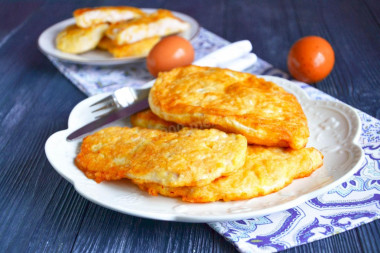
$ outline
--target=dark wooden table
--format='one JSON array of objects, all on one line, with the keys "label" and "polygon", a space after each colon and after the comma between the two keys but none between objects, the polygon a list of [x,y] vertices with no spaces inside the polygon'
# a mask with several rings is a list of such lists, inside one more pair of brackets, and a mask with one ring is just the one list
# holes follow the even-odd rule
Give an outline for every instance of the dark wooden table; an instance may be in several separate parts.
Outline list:
[{"label": "dark wooden table", "polygon": [[[253,43],[255,54],[277,67],[286,71],[286,57],[291,44],[304,35],[319,35],[331,42],[336,54],[336,64],[330,76],[315,86],[319,89],[375,117],[380,118],[380,6],[379,0],[347,1],[296,1],[284,0],[255,1],[251,0],[237,1],[196,0],[190,1],[100,1],[96,0],[72,1],[0,1],[0,125],[0,252],[7,252],[121,252],[233,252],[234,248],[206,224],[193,224],[148,220],[121,214],[101,207],[88,201],[75,192],[71,184],[58,175],[48,162],[44,152],[45,141],[52,133],[66,128],[68,116],[74,105],[86,98],[37,49],[37,38],[44,29],[70,16],[73,10],[80,7],[110,5],[132,5],[141,7],[166,8],[182,12],[192,16],[205,28],[231,41],[248,39]],[[286,250],[289,252],[380,252],[380,220],[316,242]]]}]

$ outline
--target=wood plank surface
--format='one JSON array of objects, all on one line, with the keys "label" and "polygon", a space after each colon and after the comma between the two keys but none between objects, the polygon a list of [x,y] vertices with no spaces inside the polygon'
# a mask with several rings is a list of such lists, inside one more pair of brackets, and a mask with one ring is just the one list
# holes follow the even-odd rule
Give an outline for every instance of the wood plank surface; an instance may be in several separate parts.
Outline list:
[{"label": "wood plank surface", "polygon": [[37,9],[41,6],[42,2],[37,1],[35,2],[0,2],[0,14],[1,18],[0,27],[0,46],[7,41],[7,39],[12,37],[14,33],[18,31],[18,27],[22,27],[23,23],[27,22],[29,16]]},{"label": "wood plank surface", "polygon": [[[330,76],[314,86],[319,89],[379,119],[380,112],[380,6],[377,0],[321,1],[271,0],[265,1],[242,0],[232,1],[199,0],[189,1],[164,0],[156,1],[89,1],[8,1],[0,2],[0,88],[0,181],[0,247],[2,252],[234,252],[233,246],[206,224],[192,224],[149,220],[121,214],[96,205],[81,197],[69,183],[56,173],[47,160],[44,151],[45,140],[53,133],[66,128],[69,113],[85,96],[61,74],[38,49],[37,40],[42,31],[53,24],[70,17],[73,10],[80,7],[110,5],[131,5],[149,8],[167,8],[185,13],[197,19],[203,27],[231,41],[249,39],[257,55],[280,69],[286,70],[286,59],[289,48],[300,37],[313,34],[325,37],[332,45],[336,54],[336,64]],[[354,229],[328,238],[290,249],[284,252],[380,252],[380,221],[378,220]]]}]

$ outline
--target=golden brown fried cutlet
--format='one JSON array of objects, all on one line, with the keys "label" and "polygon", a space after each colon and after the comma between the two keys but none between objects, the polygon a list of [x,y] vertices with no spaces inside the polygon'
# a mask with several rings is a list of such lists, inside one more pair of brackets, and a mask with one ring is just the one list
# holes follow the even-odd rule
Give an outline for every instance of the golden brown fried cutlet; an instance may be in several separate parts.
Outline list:
[{"label": "golden brown fried cutlet", "polygon": [[149,38],[134,43],[121,45],[121,46],[116,45],[114,42],[107,37],[103,37],[102,39],[97,46],[101,49],[109,51],[113,56],[117,58],[126,57],[134,57],[147,56],[152,48],[159,42],[161,38],[157,36]]},{"label": "golden brown fried cutlet", "polygon": [[247,147],[247,140],[243,135],[230,134],[214,129],[207,130],[191,129],[186,128],[174,133],[170,132],[149,129],[120,127],[110,127],[101,130],[85,138],[81,146],[81,150],[75,160],[76,165],[84,172],[87,177],[98,182],[105,180],[117,180],[123,178],[133,179],[137,182],[142,183],[153,182],[172,187],[185,186],[199,186],[207,184],[219,177],[230,174],[244,165]]},{"label": "golden brown fried cutlet", "polygon": [[302,148],[306,145],[309,135],[309,131],[306,117],[296,97],[274,83],[247,73],[236,72],[231,70],[218,68],[193,66],[187,66],[160,73],[150,92],[149,103],[152,111],[162,119],[184,125],[211,126],[229,132],[243,134],[250,144],[255,144],[268,146],[289,147],[296,149]]},{"label": "golden brown fried cutlet", "polygon": [[156,36],[164,36],[185,31],[189,28],[189,24],[180,19],[176,17],[168,10],[159,9],[155,12],[127,22],[121,22],[113,24],[110,26],[106,33],[106,35],[118,45],[128,44],[136,42],[145,39]]},{"label": "golden brown fried cutlet", "polygon": [[145,15],[143,11],[138,8],[126,6],[117,6],[115,7],[104,7],[84,8],[78,9],[74,11],[73,15],[75,19],[76,23],[79,27],[86,28],[99,24],[106,23],[114,23],[128,20],[139,17]]},{"label": "golden brown fried cutlet", "polygon": [[142,111],[131,116],[130,119],[132,126],[153,129],[158,129],[160,130],[173,132],[182,129],[183,126],[179,125],[175,123],[166,121],[160,118],[156,115],[149,109],[148,110]]},{"label": "golden brown fried cutlet", "polygon": [[154,183],[137,183],[140,188],[152,195],[160,194],[165,196],[174,197],[181,197],[183,201],[190,202],[211,202],[220,200],[227,201],[250,199],[254,197],[263,196],[280,190],[289,184],[295,179],[309,176],[311,174],[323,164],[323,156],[319,151],[313,148],[306,148],[295,150],[287,148],[283,148],[256,146],[248,146],[245,165],[234,173],[228,176],[221,177],[209,184],[199,187],[167,187]]},{"label": "golden brown fried cutlet", "polygon": [[56,40],[56,47],[61,51],[69,53],[78,54],[86,52],[95,48],[103,36],[108,26],[107,24],[100,24],[87,28],[81,28],[75,25],[68,26],[57,35]]}]

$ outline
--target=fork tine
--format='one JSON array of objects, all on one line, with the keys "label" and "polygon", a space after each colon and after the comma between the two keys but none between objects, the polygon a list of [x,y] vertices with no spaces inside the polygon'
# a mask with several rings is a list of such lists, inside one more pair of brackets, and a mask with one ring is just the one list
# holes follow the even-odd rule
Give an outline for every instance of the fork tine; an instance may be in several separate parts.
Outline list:
[{"label": "fork tine", "polygon": [[106,103],[113,100],[112,95],[111,95],[109,96],[108,96],[102,99],[91,105],[89,106],[92,107],[99,104]]},{"label": "fork tine", "polygon": [[91,112],[94,112],[92,113],[96,112],[110,108],[114,108],[116,107],[115,103],[111,102],[106,103],[104,106],[103,106]]},{"label": "fork tine", "polygon": [[116,109],[115,107],[114,109],[110,110],[105,113],[98,115],[95,117],[96,119],[101,118],[117,110]]}]

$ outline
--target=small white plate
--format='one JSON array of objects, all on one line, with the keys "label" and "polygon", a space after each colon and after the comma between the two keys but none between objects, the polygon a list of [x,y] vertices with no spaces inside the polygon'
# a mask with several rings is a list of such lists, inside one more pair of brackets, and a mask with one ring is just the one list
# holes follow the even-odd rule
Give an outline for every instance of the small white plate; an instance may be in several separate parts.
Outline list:
[{"label": "small white plate", "polygon": [[[55,41],[57,34],[61,31],[66,27],[70,25],[75,24],[75,18],[71,18],[60,22],[50,27],[43,32],[40,36],[38,40],[38,45],[40,49],[44,54],[55,57],[61,60],[80,64],[91,65],[116,65],[129,63],[138,61],[143,59],[146,57],[133,57],[115,58],[109,53],[105,51],[96,49],[90,51],[82,54],[71,54],[63,52],[57,49],[55,45]],[[196,37],[199,32],[200,27],[197,21],[191,17],[185,14],[178,12],[172,11],[173,14],[179,18],[190,24],[190,28],[185,32],[178,34],[181,36],[189,40],[191,40]],[[147,13],[152,13],[158,9],[141,9]]]},{"label": "small white plate", "polygon": [[[89,109],[89,105],[108,94],[97,95],[86,99],[81,102],[72,110],[68,122],[68,129],[56,133],[49,137],[45,146],[45,151],[48,159],[57,172],[74,185],[76,191],[89,200],[102,206],[127,214],[151,219],[190,222],[211,222],[242,219],[265,215],[290,208],[302,203],[323,193],[347,180],[352,174],[358,170],[364,158],[364,154],[358,143],[361,126],[360,120],[355,111],[349,106],[340,102],[310,100],[304,91],[293,83],[281,78],[269,76],[262,76],[268,80],[273,81],[295,95],[302,106],[307,117],[311,134],[308,145],[318,149],[324,154],[324,165],[310,176],[305,178],[295,180],[288,186],[278,192],[265,196],[242,201],[220,202],[201,204],[186,203],[177,198],[172,198],[160,196],[151,196],[134,185],[127,180],[123,180],[115,182],[103,182],[99,184],[87,178],[74,164],[74,160],[80,148],[82,139],[68,142],[66,138],[72,131],[95,119]],[[129,119],[113,122],[113,125],[129,126]]]}]

